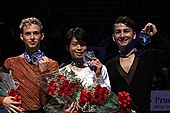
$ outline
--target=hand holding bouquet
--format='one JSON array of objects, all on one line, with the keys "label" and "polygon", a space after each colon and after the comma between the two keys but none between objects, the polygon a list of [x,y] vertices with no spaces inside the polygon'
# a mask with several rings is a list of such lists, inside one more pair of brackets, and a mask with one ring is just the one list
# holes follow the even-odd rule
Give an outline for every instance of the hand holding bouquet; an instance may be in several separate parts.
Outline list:
[{"label": "hand holding bouquet", "polygon": [[[18,91],[19,85],[19,83],[13,80],[13,79],[10,74],[4,72],[0,72],[0,96],[9,97],[15,97],[10,99],[15,103],[15,102],[17,103],[21,103],[21,98],[22,98]],[[20,105],[16,106],[18,107],[20,111],[24,111],[24,110]]]}]

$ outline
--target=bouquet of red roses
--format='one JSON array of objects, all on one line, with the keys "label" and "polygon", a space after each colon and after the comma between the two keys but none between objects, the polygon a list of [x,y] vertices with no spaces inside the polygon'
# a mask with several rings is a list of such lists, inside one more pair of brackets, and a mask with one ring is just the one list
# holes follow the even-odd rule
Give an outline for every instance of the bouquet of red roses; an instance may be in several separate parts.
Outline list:
[{"label": "bouquet of red roses", "polygon": [[97,85],[93,84],[95,85],[90,86],[87,88],[83,88],[81,91],[80,96],[78,102],[79,104],[78,108],[83,112],[111,112],[109,111],[113,110],[117,111],[119,106],[117,102],[118,98],[117,97],[114,93],[110,91],[105,87],[101,87],[100,84],[95,84]]},{"label": "bouquet of red roses", "polygon": [[39,84],[45,91],[47,93],[52,97],[50,101],[44,108],[47,112],[49,111],[53,111],[54,113],[58,112],[57,110],[61,108],[59,105],[66,106],[64,107],[68,107],[70,106],[72,102],[76,102],[78,99],[80,92],[80,91],[83,87],[81,82],[80,79],[76,78],[75,79],[74,72],[72,71],[63,71],[59,72],[52,72],[44,74],[43,75],[38,77],[38,82]]},{"label": "bouquet of red roses", "polygon": [[[16,98],[12,101],[21,102],[22,97],[21,96],[19,93],[18,88],[19,90],[19,83],[13,80],[13,79],[10,74],[4,72],[0,72],[0,95],[3,96],[12,96]],[[17,106],[20,110],[24,112],[24,108],[23,108],[19,106]]]}]

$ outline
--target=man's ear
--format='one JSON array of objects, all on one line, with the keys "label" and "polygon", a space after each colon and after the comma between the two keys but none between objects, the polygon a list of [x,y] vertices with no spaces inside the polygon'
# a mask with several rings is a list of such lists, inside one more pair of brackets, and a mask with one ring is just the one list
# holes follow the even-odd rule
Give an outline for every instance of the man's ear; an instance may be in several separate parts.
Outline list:
[{"label": "man's ear", "polygon": [[137,38],[136,37],[136,32],[134,32],[133,39]]},{"label": "man's ear", "polygon": [[66,50],[69,50],[69,46],[67,44],[66,46]]},{"label": "man's ear", "polygon": [[20,34],[20,38],[23,42],[23,34]]},{"label": "man's ear", "polygon": [[115,43],[115,36],[116,35],[112,34],[112,38]]},{"label": "man's ear", "polygon": [[42,40],[44,39],[44,33],[42,33],[41,41]]}]

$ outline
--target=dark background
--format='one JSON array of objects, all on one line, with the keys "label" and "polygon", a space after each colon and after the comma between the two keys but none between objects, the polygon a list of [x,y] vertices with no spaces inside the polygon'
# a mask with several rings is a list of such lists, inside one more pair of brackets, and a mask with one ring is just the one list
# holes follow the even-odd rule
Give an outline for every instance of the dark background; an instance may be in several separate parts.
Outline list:
[{"label": "dark background", "polygon": [[113,23],[116,17],[121,15],[125,15],[129,16],[134,19],[137,25],[137,29],[138,33],[148,22],[152,22],[156,25],[158,30],[162,33],[168,38],[170,36],[169,31],[170,21],[170,6],[162,0],[114,0],[0,0],[0,58],[2,63],[7,57],[15,56],[23,53],[24,49],[24,45],[19,36],[19,25],[22,19],[33,16],[39,18],[42,23],[44,27],[45,37],[41,45],[41,49],[45,52],[46,56],[50,57],[60,63],[64,61],[66,52],[65,47],[63,40],[67,31],[71,28],[79,26],[85,29],[88,33],[89,37],[91,40],[90,45],[98,48],[96,53],[104,64],[108,59],[109,59],[116,55],[117,49],[111,38],[112,28]]}]

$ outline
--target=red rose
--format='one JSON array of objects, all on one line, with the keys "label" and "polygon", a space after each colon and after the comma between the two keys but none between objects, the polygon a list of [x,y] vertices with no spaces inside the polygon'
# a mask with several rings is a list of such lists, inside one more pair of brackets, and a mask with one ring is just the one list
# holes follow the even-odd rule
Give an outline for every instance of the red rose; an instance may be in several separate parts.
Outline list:
[{"label": "red rose", "polygon": [[65,80],[66,78],[66,76],[62,75],[58,75],[58,78],[61,79]]},{"label": "red rose", "polygon": [[121,107],[125,107],[130,104],[131,100],[130,95],[129,97],[129,93],[122,91],[124,92],[118,92],[118,103]]},{"label": "red rose", "polygon": [[86,89],[82,89],[80,95],[79,103],[82,107],[87,101],[88,103],[88,99],[87,96],[88,98],[87,94],[87,90]]},{"label": "red rose", "polygon": [[[12,101],[19,102],[21,103],[22,96],[19,94],[19,90],[18,89],[10,88],[12,89],[8,92],[8,96],[12,96],[16,98]],[[22,111],[26,110],[23,108],[19,105],[20,106],[16,106]]]}]

